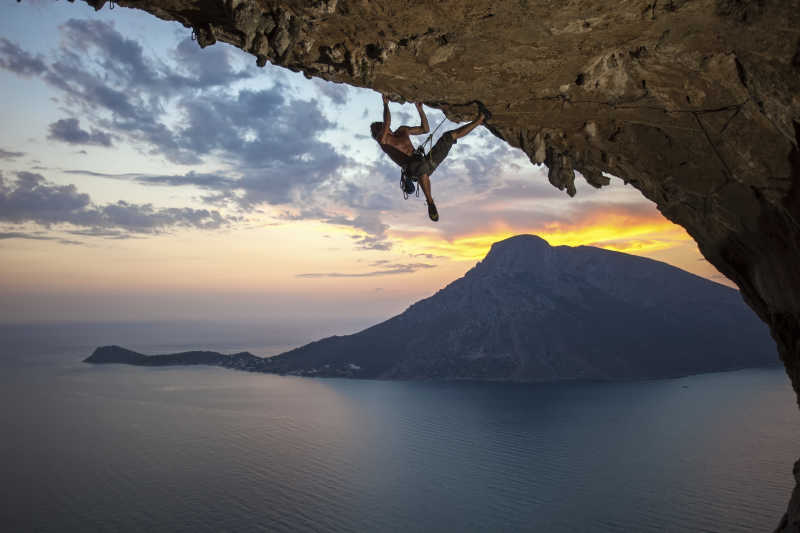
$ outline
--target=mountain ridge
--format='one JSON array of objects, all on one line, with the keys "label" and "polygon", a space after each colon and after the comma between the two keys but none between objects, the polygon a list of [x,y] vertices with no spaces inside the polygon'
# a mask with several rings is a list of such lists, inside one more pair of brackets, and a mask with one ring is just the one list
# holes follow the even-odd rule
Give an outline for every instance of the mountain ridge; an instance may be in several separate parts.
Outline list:
[{"label": "mountain ridge", "polygon": [[[462,379],[527,381],[646,379],[778,364],[766,327],[751,315],[737,291],[655,260],[588,246],[550,246],[545,240],[533,235],[520,235],[493,244],[486,256],[465,274],[430,296],[411,305],[403,313],[351,335],[327,337],[269,358],[224,356],[205,356],[209,363],[188,363],[185,354],[161,355],[158,362],[135,358],[133,364],[210,364],[253,371],[310,376],[335,376],[394,379]],[[117,352],[96,352],[86,362],[104,362]]]}]

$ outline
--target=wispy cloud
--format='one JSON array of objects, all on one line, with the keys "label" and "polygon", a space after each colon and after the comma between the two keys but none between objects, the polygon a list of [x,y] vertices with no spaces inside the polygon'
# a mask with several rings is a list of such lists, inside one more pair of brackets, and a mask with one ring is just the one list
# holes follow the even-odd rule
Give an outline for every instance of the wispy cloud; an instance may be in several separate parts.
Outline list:
[{"label": "wispy cloud", "polygon": [[0,240],[17,239],[49,241],[55,241],[61,244],[74,245],[83,245],[84,243],[79,241],[71,240],[49,235],[36,233],[31,233],[11,231],[12,232],[0,232]]},{"label": "wispy cloud", "polygon": [[412,263],[408,264],[391,264],[382,269],[365,272],[347,273],[338,272],[316,273],[311,273],[297,274],[296,277],[301,278],[356,278],[373,277],[391,275],[407,274],[416,272],[425,269],[435,268],[436,265],[425,263]]},{"label": "wispy cloud", "polygon": [[126,173],[116,174],[77,169],[64,170],[65,174],[81,175],[126,181],[130,181],[145,185],[174,186],[191,186],[213,191],[232,191],[239,187],[238,180],[221,174],[213,173],[201,173],[190,171],[184,174],[160,174]]},{"label": "wispy cloud", "polygon": [[24,156],[25,154],[24,152],[8,151],[0,148],[0,160],[10,160],[18,158]]}]

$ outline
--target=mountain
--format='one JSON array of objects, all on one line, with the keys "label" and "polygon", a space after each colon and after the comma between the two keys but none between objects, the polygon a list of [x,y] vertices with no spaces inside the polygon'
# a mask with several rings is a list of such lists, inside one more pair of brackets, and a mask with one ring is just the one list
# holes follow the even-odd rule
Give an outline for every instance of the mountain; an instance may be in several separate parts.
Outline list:
[{"label": "mountain", "polygon": [[494,244],[486,257],[462,277],[430,297],[416,303],[400,315],[356,334],[326,338],[269,359],[270,371],[311,375],[351,374],[358,377],[413,379],[423,378],[546,381],[577,379],[625,379],[656,378],[779,364],[767,327],[747,308],[738,292],[658,261],[592,247],[551,246],[543,239],[530,235],[520,235]]},{"label": "mountain", "polygon": [[212,352],[188,352],[150,357],[115,346],[98,348],[85,362],[96,363],[123,363],[150,366],[204,364],[254,371],[298,375],[398,379],[465,379],[530,381],[643,379],[672,377],[691,374],[780,364],[766,326],[748,309],[737,291],[657,261],[592,247],[550,246],[544,239],[531,235],[519,235],[494,244],[486,257],[462,277],[430,297],[413,304],[402,314],[355,334],[326,338],[271,358],[260,358],[248,353],[225,355]]}]

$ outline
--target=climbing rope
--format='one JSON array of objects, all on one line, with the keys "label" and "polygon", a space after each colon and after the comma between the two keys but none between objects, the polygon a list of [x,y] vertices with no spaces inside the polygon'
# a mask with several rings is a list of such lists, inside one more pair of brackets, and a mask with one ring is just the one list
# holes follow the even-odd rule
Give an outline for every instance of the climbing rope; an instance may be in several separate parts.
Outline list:
[{"label": "climbing rope", "polygon": [[428,153],[432,147],[432,140],[434,135],[435,135],[438,130],[443,124],[446,119],[444,118],[443,118],[434,130],[426,139],[426,140],[419,146],[424,148],[425,145],[429,143],[430,147],[427,151]]}]

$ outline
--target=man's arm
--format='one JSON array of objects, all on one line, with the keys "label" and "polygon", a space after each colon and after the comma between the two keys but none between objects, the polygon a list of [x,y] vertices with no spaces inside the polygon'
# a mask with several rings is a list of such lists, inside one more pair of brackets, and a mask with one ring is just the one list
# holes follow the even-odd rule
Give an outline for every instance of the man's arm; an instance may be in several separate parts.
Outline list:
[{"label": "man's arm", "polygon": [[383,128],[379,136],[378,142],[384,142],[385,138],[390,132],[391,118],[389,107],[389,102],[388,98],[385,94],[382,95],[383,107]]},{"label": "man's arm", "polygon": [[429,132],[429,126],[427,118],[421,103],[416,103],[417,110],[420,116],[421,122],[420,126],[407,128],[408,134],[413,135],[417,135],[427,133]]}]

